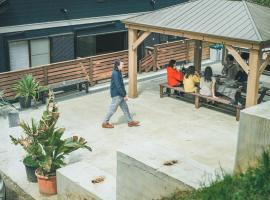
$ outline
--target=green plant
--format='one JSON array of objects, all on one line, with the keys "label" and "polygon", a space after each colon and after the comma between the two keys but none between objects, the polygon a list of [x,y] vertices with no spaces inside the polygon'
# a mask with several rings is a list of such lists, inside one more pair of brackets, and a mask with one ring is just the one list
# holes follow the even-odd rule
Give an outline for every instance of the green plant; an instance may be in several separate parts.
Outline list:
[{"label": "green plant", "polygon": [[164,198],[163,200],[269,200],[270,194],[270,150],[265,150],[262,154],[258,161],[258,167],[249,167],[246,172],[234,175],[222,173],[224,174],[217,176],[215,180],[209,186],[205,186],[198,190],[183,193],[179,192],[168,198]]},{"label": "green plant", "polygon": [[33,158],[29,155],[27,156],[23,159],[23,162],[26,166],[36,168],[38,167],[38,165],[37,161],[33,159]]},{"label": "green plant", "polygon": [[21,145],[22,147],[26,152],[26,156],[24,159],[24,164],[26,164],[28,166],[38,166],[38,157],[39,157],[41,153],[38,141],[38,133],[39,135],[38,129],[38,125],[32,118],[31,123],[31,124],[26,123],[28,122],[23,121],[20,123],[20,127],[22,128],[24,134],[18,138],[14,138],[14,137],[10,135],[11,141],[16,145]]},{"label": "green plant", "polygon": [[58,108],[54,100],[53,92],[49,92],[49,98],[48,103],[46,109],[43,113],[42,119],[40,120],[39,129],[39,143],[42,153],[39,162],[39,174],[47,176],[51,174],[54,174],[57,169],[65,165],[64,159],[66,155],[80,148],[85,148],[91,151],[90,147],[86,145],[86,140],[77,136],[69,137],[71,138],[62,139],[65,129],[63,128],[56,128],[56,124],[59,118]]},{"label": "green plant", "polygon": [[[270,7],[270,0],[248,0],[251,2],[259,4],[263,6]],[[238,1],[240,0],[235,0]]]},{"label": "green plant", "polygon": [[264,6],[270,7],[270,0],[253,0],[251,1],[259,4],[260,4]]},{"label": "green plant", "polygon": [[17,83],[13,85],[13,90],[16,94],[15,98],[20,97],[21,97],[25,98],[26,102],[30,99],[33,99],[36,103],[38,96],[39,92],[41,89],[41,85],[40,87],[39,82],[36,81],[31,74],[30,74],[23,76]]},{"label": "green plant", "polygon": [[85,148],[91,151],[90,147],[86,145],[87,143],[85,139],[77,136],[62,139],[65,129],[63,128],[57,128],[56,125],[60,115],[59,116],[58,108],[54,100],[54,95],[50,90],[47,106],[46,104],[46,109],[43,113],[41,120],[37,124],[33,119],[30,125],[24,121],[20,125],[26,135],[17,139],[11,136],[10,136],[14,144],[20,144],[26,151],[28,156],[32,157],[32,161],[36,161],[38,164],[38,170],[39,174],[45,176],[49,176],[55,174],[56,170],[60,168],[66,164],[64,161],[65,156],[76,150],[80,148]]}]

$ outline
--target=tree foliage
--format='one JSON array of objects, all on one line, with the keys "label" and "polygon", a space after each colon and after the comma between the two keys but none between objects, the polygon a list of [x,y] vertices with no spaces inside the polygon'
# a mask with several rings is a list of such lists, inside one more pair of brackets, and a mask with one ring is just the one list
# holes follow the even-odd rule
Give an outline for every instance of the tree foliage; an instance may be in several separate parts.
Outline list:
[{"label": "tree foliage", "polygon": [[223,174],[216,177],[216,178],[208,187],[206,186],[198,190],[184,193],[180,192],[175,194],[169,198],[165,198],[162,200],[269,200],[270,194],[270,150],[265,150],[258,161],[258,166],[254,168],[250,167],[246,172],[235,175],[227,174]]},{"label": "tree foliage", "polygon": [[261,5],[267,6],[270,7],[270,0],[252,0],[252,1]]}]

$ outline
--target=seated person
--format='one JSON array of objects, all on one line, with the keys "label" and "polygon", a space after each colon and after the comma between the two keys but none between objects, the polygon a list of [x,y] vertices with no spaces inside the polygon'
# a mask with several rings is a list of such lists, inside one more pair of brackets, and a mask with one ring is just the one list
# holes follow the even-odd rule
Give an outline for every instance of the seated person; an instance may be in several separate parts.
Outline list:
[{"label": "seated person", "polygon": [[241,68],[240,69],[236,75],[235,81],[236,80],[238,82],[242,83],[247,82],[248,76],[245,71]]},{"label": "seated person", "polygon": [[189,68],[188,68],[183,81],[184,87],[185,92],[190,93],[196,92],[198,91],[198,87],[195,85],[198,84],[200,81],[200,77],[198,73],[198,72],[195,71],[195,67],[193,66],[189,66]]},{"label": "seated person", "polygon": [[182,72],[177,70],[176,67],[176,61],[174,60],[170,60],[169,64],[167,68],[167,81],[168,85],[173,86],[171,87],[176,87],[181,85],[183,80],[183,76],[184,76]]},{"label": "seated person", "polygon": [[215,88],[216,80],[213,76],[212,68],[209,66],[208,65],[205,69],[204,75],[205,76],[200,79],[200,94],[206,96],[208,96],[216,98],[215,93]]},{"label": "seated person", "polygon": [[226,59],[226,64],[225,64],[223,69],[222,70],[222,74],[225,75],[227,80],[235,80],[237,74],[239,70],[238,66],[234,63],[234,58],[233,56],[229,54]]},{"label": "seated person", "polygon": [[[236,75],[235,79],[237,82],[244,83],[247,81],[248,77],[248,76],[244,70],[243,70],[241,66],[239,66],[239,70],[237,74]],[[246,52],[242,52],[241,54],[241,58],[248,64],[249,58],[249,53]]]}]

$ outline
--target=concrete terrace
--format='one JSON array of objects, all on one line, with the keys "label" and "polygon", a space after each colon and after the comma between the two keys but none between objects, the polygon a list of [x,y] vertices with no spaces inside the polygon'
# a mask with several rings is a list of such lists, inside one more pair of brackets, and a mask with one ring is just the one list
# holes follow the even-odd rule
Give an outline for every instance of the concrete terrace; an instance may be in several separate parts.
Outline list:
[{"label": "concrete terrace", "polygon": [[[195,109],[194,104],[187,103],[180,100],[166,97],[162,99],[159,98],[159,88],[158,84],[165,81],[165,76],[159,76],[161,77],[139,83],[139,98],[134,99],[130,99],[128,103],[134,119],[141,121],[141,127],[129,128],[125,122],[120,108],[111,121],[116,125],[115,128],[110,130],[101,128],[102,120],[106,113],[111,101],[108,90],[95,93],[91,92],[88,96],[81,93],[57,99],[61,114],[58,127],[66,127],[65,137],[75,134],[85,138],[93,149],[92,153],[85,150],[80,150],[70,155],[67,159],[68,163],[74,163],[80,161],[88,162],[90,166],[96,167],[114,176],[116,175],[116,150],[124,146],[136,143],[140,149],[140,143],[145,142],[151,142],[168,147],[176,152],[216,169],[221,167],[228,171],[232,171],[237,142],[238,123],[233,116],[205,108]],[[24,167],[21,160],[22,160],[24,153],[22,149],[11,144],[9,137],[10,134],[17,136],[21,134],[20,128],[8,128],[8,120],[0,118],[1,127],[0,142],[0,170],[2,171],[20,186],[26,192],[36,199],[48,199],[39,194],[37,185],[32,183],[27,182]],[[31,109],[20,112],[20,118],[27,121],[33,118],[39,120],[45,106],[41,106],[37,109]],[[48,198],[56,200],[56,196]]]}]

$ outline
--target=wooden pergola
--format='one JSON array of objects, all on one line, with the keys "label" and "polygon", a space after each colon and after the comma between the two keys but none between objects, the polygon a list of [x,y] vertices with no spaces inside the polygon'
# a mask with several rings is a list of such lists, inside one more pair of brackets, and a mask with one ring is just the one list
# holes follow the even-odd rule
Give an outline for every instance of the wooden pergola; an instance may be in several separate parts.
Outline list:
[{"label": "wooden pergola", "polygon": [[[259,85],[259,79],[266,66],[270,63],[270,54],[268,54],[266,59],[262,61],[262,49],[270,47],[270,9],[256,4],[244,1],[210,0],[198,0],[180,4],[141,15],[124,20],[125,25],[128,30],[129,60],[129,97],[134,98],[138,97],[137,86],[137,47],[152,33],[158,33],[183,37],[195,40],[194,63],[196,69],[200,70],[201,66],[202,50],[202,41],[213,43],[223,44],[228,52],[232,55],[239,64],[248,75],[246,108],[257,104]],[[249,50],[250,56],[248,65],[241,57],[236,48],[244,48]]]}]

